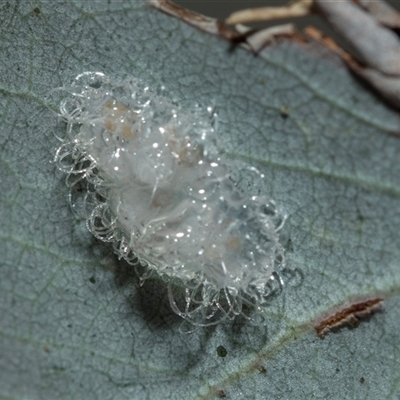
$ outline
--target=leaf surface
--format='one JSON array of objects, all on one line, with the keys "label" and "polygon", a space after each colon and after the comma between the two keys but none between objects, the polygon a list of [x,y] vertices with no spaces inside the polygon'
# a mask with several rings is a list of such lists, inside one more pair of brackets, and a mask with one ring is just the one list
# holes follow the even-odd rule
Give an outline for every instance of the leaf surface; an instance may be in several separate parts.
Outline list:
[{"label": "leaf surface", "polygon": [[[400,289],[400,141],[392,132],[399,132],[399,118],[342,68],[330,61],[319,59],[295,43],[284,42],[265,50],[260,58],[143,5],[142,1],[108,2],[9,2],[0,5],[0,119],[1,242],[0,247],[0,399],[211,399],[226,394],[228,399],[391,398],[399,397]],[[51,89],[70,83],[82,71],[101,71],[114,76],[135,75],[156,87],[165,84],[171,97],[189,107],[196,103],[218,106],[221,150],[245,164],[259,168],[266,176],[263,182],[255,181],[243,170],[239,179],[244,190],[267,193],[289,214],[290,240],[286,254],[289,273],[285,291],[267,310],[269,325],[263,329],[238,321],[196,331],[188,335],[179,334],[180,319],[170,311],[163,282],[155,279],[141,287],[129,266],[118,261],[107,246],[96,241],[70,211],[63,177],[51,162],[57,144],[55,117],[45,105]],[[385,298],[384,310],[354,329],[343,329],[320,340],[312,327],[325,312],[353,298],[379,295]],[[225,358],[220,356],[219,345],[228,350]]]}]

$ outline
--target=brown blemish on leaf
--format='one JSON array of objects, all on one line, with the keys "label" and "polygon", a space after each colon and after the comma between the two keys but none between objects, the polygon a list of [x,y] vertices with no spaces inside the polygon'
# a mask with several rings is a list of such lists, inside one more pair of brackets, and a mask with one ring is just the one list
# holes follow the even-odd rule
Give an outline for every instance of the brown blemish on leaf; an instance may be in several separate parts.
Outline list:
[{"label": "brown blemish on leaf", "polygon": [[315,326],[315,329],[319,337],[324,337],[329,332],[338,330],[345,326],[351,327],[352,328],[358,326],[361,320],[371,316],[372,314],[381,309],[384,300],[381,298],[375,298],[353,304],[324,319]]}]

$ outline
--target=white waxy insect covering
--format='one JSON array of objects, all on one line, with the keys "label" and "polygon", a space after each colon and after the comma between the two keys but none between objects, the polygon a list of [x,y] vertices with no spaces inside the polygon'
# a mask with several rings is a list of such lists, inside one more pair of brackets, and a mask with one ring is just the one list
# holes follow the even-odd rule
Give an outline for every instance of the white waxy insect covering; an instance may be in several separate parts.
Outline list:
[{"label": "white waxy insect covering", "polygon": [[[82,201],[88,211],[87,217],[89,230],[101,240],[113,242],[115,253],[133,263],[136,257],[161,275],[178,279],[186,286],[185,305],[182,311],[169,288],[171,305],[176,312],[196,324],[214,323],[223,317],[233,318],[242,312],[243,303],[258,306],[264,303],[271,291],[270,282],[284,265],[283,248],[279,240],[279,232],[285,222],[285,216],[278,213],[273,203],[265,196],[246,196],[229,177],[229,164],[218,152],[216,143],[215,116],[210,108],[206,110],[198,107],[188,111],[166,98],[161,90],[152,90],[135,78],[116,80],[99,73],[86,73],[79,76],[70,88],[62,88],[70,94],[61,104],[60,113],[68,125],[68,133],[56,155],[56,160],[60,168],[68,173],[71,190],[78,183],[86,182],[86,193]],[[78,204],[72,199],[72,207],[78,208]]]}]

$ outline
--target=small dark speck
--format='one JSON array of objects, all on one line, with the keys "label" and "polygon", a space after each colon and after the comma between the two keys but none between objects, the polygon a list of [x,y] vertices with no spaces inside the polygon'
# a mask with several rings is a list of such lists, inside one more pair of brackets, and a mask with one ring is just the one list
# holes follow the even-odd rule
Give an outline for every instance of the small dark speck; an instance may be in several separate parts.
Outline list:
[{"label": "small dark speck", "polygon": [[91,276],[89,279],[89,281],[93,284],[97,283],[96,282],[96,280],[94,276]]},{"label": "small dark speck", "polygon": [[360,378],[360,382],[362,385],[365,381],[365,378],[363,377]]},{"label": "small dark speck", "polygon": [[218,392],[218,396],[221,398],[225,398],[226,396],[226,392],[223,390],[219,390]]},{"label": "small dark speck", "polygon": [[268,371],[266,369],[262,364],[259,368],[260,373],[266,374],[265,373]]},{"label": "small dark speck", "polygon": [[293,246],[292,240],[289,238],[286,245],[286,251],[288,252],[292,252],[294,251]]},{"label": "small dark speck", "polygon": [[221,345],[217,347],[217,355],[220,357],[226,357],[228,352],[227,351],[225,347]]},{"label": "small dark speck", "polygon": [[39,15],[41,12],[39,8],[37,7],[35,8],[33,9],[35,10],[33,10],[36,15]]},{"label": "small dark speck", "polygon": [[47,353],[51,352],[50,351],[50,348],[48,346],[44,346],[43,350]]},{"label": "small dark speck", "polygon": [[289,107],[285,105],[280,108],[280,113],[281,117],[286,119],[287,118],[290,116],[290,109]]}]

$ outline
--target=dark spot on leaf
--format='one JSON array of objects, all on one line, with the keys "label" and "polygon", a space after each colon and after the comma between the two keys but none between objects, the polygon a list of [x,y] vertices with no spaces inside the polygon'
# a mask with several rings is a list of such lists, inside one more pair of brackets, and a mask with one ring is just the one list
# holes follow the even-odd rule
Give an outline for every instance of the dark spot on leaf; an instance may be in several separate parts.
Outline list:
[{"label": "dark spot on leaf", "polygon": [[97,283],[96,282],[96,280],[94,276],[91,276],[89,279],[89,281],[93,284]]},{"label": "dark spot on leaf", "polygon": [[289,252],[293,252],[293,244],[291,239],[289,238],[286,245],[286,251]]},{"label": "dark spot on leaf", "polygon": [[287,106],[285,105],[280,108],[280,113],[281,117],[285,119],[289,117],[290,115],[290,108]]},{"label": "dark spot on leaf", "polygon": [[266,374],[265,373],[267,372],[266,368],[262,365],[258,367],[260,368],[259,369],[260,373]]},{"label": "dark spot on leaf", "polygon": [[101,87],[101,83],[100,81],[94,81],[96,82],[91,82],[87,85],[92,88],[97,89]]},{"label": "dark spot on leaf", "polygon": [[217,355],[220,357],[226,357],[228,352],[227,351],[225,347],[221,345],[217,347]]},{"label": "dark spot on leaf", "polygon": [[34,13],[37,15],[39,15],[41,12],[39,8],[37,7],[33,9]]},{"label": "dark spot on leaf", "polygon": [[360,383],[364,384],[363,383],[365,382],[365,378],[363,377],[360,378]]},{"label": "dark spot on leaf", "polygon": [[221,389],[222,390],[218,390],[218,395],[220,398],[224,398],[226,397],[226,393],[225,391]]}]

